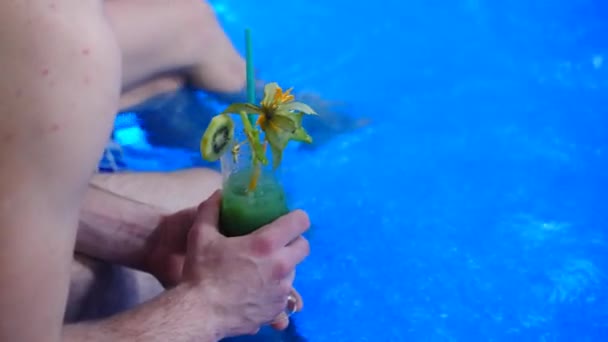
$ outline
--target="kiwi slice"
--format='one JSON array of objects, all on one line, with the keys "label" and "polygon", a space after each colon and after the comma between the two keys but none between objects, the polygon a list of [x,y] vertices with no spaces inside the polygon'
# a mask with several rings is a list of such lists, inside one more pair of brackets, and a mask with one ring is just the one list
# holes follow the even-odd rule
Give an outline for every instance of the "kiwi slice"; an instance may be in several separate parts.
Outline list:
[{"label": "kiwi slice", "polygon": [[229,147],[234,137],[234,123],[228,115],[220,115],[213,117],[201,140],[200,148],[203,159],[210,161],[215,161],[219,159]]}]

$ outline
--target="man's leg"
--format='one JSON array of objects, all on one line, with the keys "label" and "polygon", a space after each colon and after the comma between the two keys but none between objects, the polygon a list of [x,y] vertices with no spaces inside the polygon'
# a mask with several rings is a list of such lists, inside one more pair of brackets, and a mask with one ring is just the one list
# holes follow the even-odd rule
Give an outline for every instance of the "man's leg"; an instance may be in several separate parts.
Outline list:
[{"label": "man's leg", "polygon": [[149,274],[96,260],[81,254],[75,254],[71,272],[71,278],[68,302],[64,319],[67,324],[81,321],[105,318],[132,308],[154,297],[163,291],[161,284]]},{"label": "man's leg", "polygon": [[177,1],[155,0],[106,0],[104,4],[106,15],[115,33],[123,55],[123,85],[126,90],[162,75],[179,73],[188,77],[198,86],[210,91],[221,92],[237,92],[245,86],[245,62],[233,46],[220,25],[211,6],[204,0],[183,0]]},{"label": "man's leg", "polygon": [[[96,260],[76,254],[72,265],[70,290],[65,319],[68,322],[100,318],[126,310],[159,294],[162,290],[160,283],[151,275]],[[175,211],[196,205],[209,196],[221,186],[221,176],[216,172],[205,169],[192,169],[168,173],[137,173],[99,174],[93,177],[92,183],[119,195],[169,210]]]},{"label": "man's leg", "polygon": [[172,172],[131,172],[97,174],[92,178],[91,183],[118,195],[146,203],[165,210],[176,211],[186,208],[195,206],[208,197],[215,191],[221,187],[222,179],[220,173],[204,168],[194,168]]}]

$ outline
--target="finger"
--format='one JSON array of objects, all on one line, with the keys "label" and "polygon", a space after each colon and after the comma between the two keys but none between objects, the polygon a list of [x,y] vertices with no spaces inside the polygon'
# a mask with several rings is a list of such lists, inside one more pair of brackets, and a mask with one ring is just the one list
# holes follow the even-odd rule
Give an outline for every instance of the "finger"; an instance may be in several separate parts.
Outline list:
[{"label": "finger", "polygon": [[291,292],[286,307],[285,311],[279,314],[271,324],[271,328],[272,327],[277,330],[284,330],[289,324],[289,315],[301,311],[303,308],[303,301],[301,296],[294,287]]},{"label": "finger", "polygon": [[292,242],[282,249],[277,252],[277,258],[283,262],[287,269],[293,269],[305,259],[309,255],[310,251],[309,242],[303,236],[299,236]]},{"label": "finger", "polygon": [[280,217],[273,222],[261,228],[252,234],[254,241],[254,248],[263,253],[271,252],[283,247],[293,241],[305,232],[310,226],[310,221],[307,214],[301,210],[296,210]]},{"label": "finger", "polygon": [[285,284],[289,284],[289,287],[292,287],[293,283],[295,280],[295,274],[296,274],[295,270],[293,271],[292,271],[283,279],[283,283]]},{"label": "finger", "polygon": [[196,217],[197,209],[193,207],[191,208],[185,209],[173,215],[167,217],[164,226],[168,228],[159,231],[158,239],[162,239],[160,242],[172,251],[178,251],[185,252],[186,248],[187,248],[186,243],[189,232],[191,229]]},{"label": "finger", "polygon": [[287,328],[289,324],[289,318],[285,312],[281,312],[270,325],[273,328],[277,330],[281,331]]},{"label": "finger", "polygon": [[221,202],[221,190],[216,190],[210,197],[199,205],[197,209],[197,216],[194,224],[207,227],[211,227],[216,228],[219,223],[219,217]]},{"label": "finger", "polygon": [[217,190],[205,201],[198,206],[195,221],[189,234],[188,238],[189,248],[194,246],[189,244],[195,244],[196,246],[200,246],[203,239],[210,239],[219,238],[221,235],[218,229],[219,219],[219,213],[221,202],[221,191]]}]

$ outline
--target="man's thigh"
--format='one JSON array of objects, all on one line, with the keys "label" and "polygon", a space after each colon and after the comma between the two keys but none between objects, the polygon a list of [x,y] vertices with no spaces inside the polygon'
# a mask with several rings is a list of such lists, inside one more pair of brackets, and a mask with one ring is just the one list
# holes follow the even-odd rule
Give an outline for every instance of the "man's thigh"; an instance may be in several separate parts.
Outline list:
[{"label": "man's thigh", "polygon": [[80,254],[75,254],[72,264],[70,287],[68,302],[64,318],[65,322],[70,323],[87,320],[104,318],[132,308],[137,305],[152,298],[162,292],[163,288],[157,280],[149,274],[95,260]]}]

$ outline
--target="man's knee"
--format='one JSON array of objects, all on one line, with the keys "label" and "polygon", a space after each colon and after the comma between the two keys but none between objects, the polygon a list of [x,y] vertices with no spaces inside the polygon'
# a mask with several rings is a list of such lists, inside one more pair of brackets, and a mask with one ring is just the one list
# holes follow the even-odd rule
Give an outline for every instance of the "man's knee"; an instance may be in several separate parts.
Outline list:
[{"label": "man's knee", "polygon": [[123,311],[135,305],[137,294],[133,280],[128,273],[124,272],[120,267],[90,258],[86,256],[76,253],[72,262],[69,292],[64,321],[69,323],[93,319],[100,319]]},{"label": "man's knee", "polygon": [[157,295],[163,291],[162,287],[158,281],[151,275],[136,271],[120,266],[99,261],[77,253],[74,257],[72,264],[69,294],[64,320],[67,323],[96,319],[101,319],[127,310]]},{"label": "man's knee", "polygon": [[192,168],[173,172],[169,174],[170,176],[181,180],[185,183],[197,188],[205,194],[209,196],[215,191],[221,188],[222,184],[222,177],[220,173],[211,169],[205,168]]},{"label": "man's knee", "polygon": [[217,190],[222,188],[222,178],[221,174],[213,170],[205,168],[194,168],[177,171],[167,174],[168,180],[168,184],[173,184],[173,188],[166,189],[173,193],[175,198],[181,198],[175,204],[174,211],[188,207],[197,206],[201,201],[205,200],[213,194]]},{"label": "man's knee", "polygon": [[222,177],[218,172],[204,168],[194,168],[165,173],[148,172],[144,173],[96,174],[91,182],[95,185],[122,196],[159,207],[165,210],[175,211],[198,205],[202,201],[206,199],[215,191],[221,188],[222,182]]},{"label": "man's knee", "polygon": [[69,292],[64,319],[67,322],[73,322],[79,319],[81,309],[96,279],[96,273],[101,264],[94,260],[76,253],[72,262]]}]

